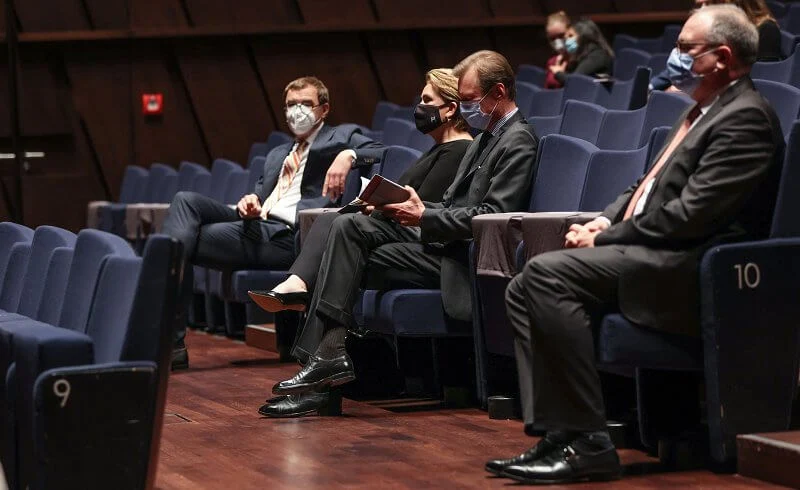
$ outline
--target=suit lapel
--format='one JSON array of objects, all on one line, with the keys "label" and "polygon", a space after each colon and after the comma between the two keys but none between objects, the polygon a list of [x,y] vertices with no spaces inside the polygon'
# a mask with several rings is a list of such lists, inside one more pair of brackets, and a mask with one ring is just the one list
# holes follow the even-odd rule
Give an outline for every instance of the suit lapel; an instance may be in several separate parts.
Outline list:
[{"label": "suit lapel", "polygon": [[[485,146],[481,152],[471,164],[468,173],[464,175],[463,179],[469,178],[476,170],[482,166],[488,156],[508,129],[516,122],[524,119],[518,110],[506,123],[505,123],[496,136],[492,136],[492,138]],[[487,136],[491,136],[491,133],[483,133]]]}]

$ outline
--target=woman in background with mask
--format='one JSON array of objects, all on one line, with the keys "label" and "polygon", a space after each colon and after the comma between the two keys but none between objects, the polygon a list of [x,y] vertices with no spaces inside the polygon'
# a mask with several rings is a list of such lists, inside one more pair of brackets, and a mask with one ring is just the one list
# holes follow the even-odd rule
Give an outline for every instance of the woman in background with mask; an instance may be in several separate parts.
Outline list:
[{"label": "woman in background with mask", "polygon": [[550,70],[556,79],[563,84],[567,75],[575,73],[600,78],[608,77],[612,74],[614,54],[610,46],[595,23],[587,19],[581,19],[568,29],[565,41],[565,48],[570,60],[564,60],[559,64],[551,66]]},{"label": "woman in background with mask", "polygon": [[549,43],[556,54],[547,60],[545,67],[546,71],[546,76],[544,88],[553,89],[562,87],[563,83],[556,79],[554,72],[550,70],[550,66],[559,65],[568,60],[569,57],[566,51],[565,42],[567,31],[570,27],[571,21],[567,14],[563,11],[558,11],[548,16],[546,23],[546,35]]},{"label": "woman in background with mask", "polygon": [[[452,183],[465,152],[472,140],[465,121],[459,112],[458,78],[453,75],[451,69],[440,68],[431,70],[426,75],[426,84],[421,93],[421,103],[415,108],[415,122],[418,130],[433,137],[437,144],[429,150],[400,177],[398,184],[412,186],[423,200],[439,202],[447,189]],[[341,215],[337,213],[324,213],[317,218],[304,240],[304,246],[289,271],[290,277],[270,291],[250,291],[250,296],[261,308],[272,312],[290,309],[301,311],[305,309],[307,299],[316,279],[330,229],[334,220]],[[258,411],[263,415],[277,417],[287,415],[273,412],[268,403]],[[385,219],[378,212],[371,214],[376,219]],[[368,208],[364,212],[369,214],[372,210]]]}]

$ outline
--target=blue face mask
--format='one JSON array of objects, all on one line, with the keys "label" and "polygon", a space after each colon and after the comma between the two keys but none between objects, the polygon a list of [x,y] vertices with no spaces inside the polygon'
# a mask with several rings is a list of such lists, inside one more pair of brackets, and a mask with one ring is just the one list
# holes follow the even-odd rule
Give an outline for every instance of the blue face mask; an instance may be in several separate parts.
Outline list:
[{"label": "blue face mask", "polygon": [[565,39],[565,46],[566,52],[570,54],[574,54],[577,50],[579,45],[578,46],[577,38],[573,37]]},{"label": "blue face mask", "polygon": [[492,115],[497,105],[497,102],[490,113],[487,114],[480,110],[480,103],[487,97],[489,92],[478,101],[468,101],[459,103],[459,107],[461,115],[472,128],[482,131],[485,130],[489,123]]},{"label": "blue face mask", "polygon": [[694,61],[698,58],[714,51],[713,49],[700,54],[694,57],[687,53],[681,53],[677,48],[673,48],[667,61],[667,68],[671,83],[677,88],[691,97],[706,75],[700,75],[692,71]]}]

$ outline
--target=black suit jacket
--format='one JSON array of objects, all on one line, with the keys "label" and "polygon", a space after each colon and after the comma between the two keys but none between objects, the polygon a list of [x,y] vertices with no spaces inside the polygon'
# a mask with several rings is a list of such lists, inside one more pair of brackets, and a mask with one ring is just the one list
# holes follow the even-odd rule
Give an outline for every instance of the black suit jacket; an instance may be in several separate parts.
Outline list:
[{"label": "black suit jacket", "polygon": [[471,218],[480,214],[509,212],[525,210],[529,204],[532,179],[535,174],[536,156],[539,141],[530,125],[518,111],[500,130],[499,134],[493,137],[487,132],[481,133],[469,146],[459,168],[453,183],[444,194],[442,203],[425,203],[426,208],[420,223],[421,239],[442,255],[441,280],[444,308],[448,315],[458,320],[469,321],[471,317],[471,300],[469,276],[467,266],[468,239],[472,238]]},{"label": "black suit jacket", "polygon": [[[357,155],[355,166],[367,166],[380,161],[385,150],[384,146],[362,135],[358,126],[347,124],[336,126],[324,124],[310,147],[301,183],[301,199],[297,206],[297,212],[304,209],[335,206],[329,198],[321,195],[326,173],[337,154],[346,149],[354,149]],[[269,152],[265,161],[262,175],[257,181],[254,191],[262,204],[273,190],[279,178],[284,161],[290,152],[294,143],[292,142],[278,146]],[[275,228],[272,233],[287,228],[279,223],[267,222],[261,225]]]},{"label": "black suit jacket", "polygon": [[[725,91],[690,131],[668,160],[656,178],[642,213],[627,220],[621,220],[639,182],[632,186],[603,211],[602,215],[612,221],[612,226],[595,237],[595,245],[619,244],[630,245],[624,251],[642,261],[643,266],[621,276],[619,286],[619,305],[622,313],[634,323],[674,332],[697,335],[699,331],[698,264],[703,252],[715,243],[762,238],[768,236],[784,151],[784,142],[779,122],[772,107],[757,92],[748,76]],[[683,118],[673,128],[667,141],[671,140]]]}]

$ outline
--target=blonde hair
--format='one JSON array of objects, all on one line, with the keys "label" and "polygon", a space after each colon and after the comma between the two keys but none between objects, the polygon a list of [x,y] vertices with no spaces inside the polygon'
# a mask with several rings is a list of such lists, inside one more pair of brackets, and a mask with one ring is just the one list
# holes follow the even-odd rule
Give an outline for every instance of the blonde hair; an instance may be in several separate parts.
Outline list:
[{"label": "blonde hair", "polygon": [[285,102],[287,94],[291,90],[300,90],[309,86],[316,87],[319,104],[324,104],[329,102],[329,93],[328,89],[321,80],[313,76],[305,76],[296,79],[288,83],[284,90],[283,99]]},{"label": "blonde hair", "polygon": [[[433,88],[442,98],[447,103],[458,103],[460,99],[458,91],[458,83],[459,79],[453,74],[453,70],[448,68],[437,68],[429,70],[426,74],[426,83],[430,83]],[[455,115],[451,120],[455,128],[461,131],[468,131],[468,125],[459,112],[457,111]]]},{"label": "blonde hair", "polygon": [[751,22],[757,27],[767,21],[777,22],[776,21],[766,4],[764,0],[735,0],[733,3],[740,7],[745,13]]},{"label": "blonde hair", "polygon": [[546,22],[546,26],[556,23],[563,23],[567,27],[571,26],[571,21],[569,17],[565,11],[561,10],[548,15]]}]

